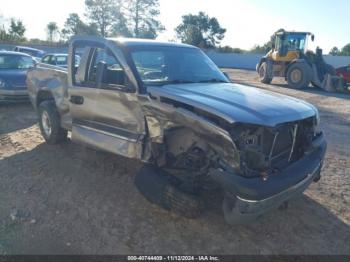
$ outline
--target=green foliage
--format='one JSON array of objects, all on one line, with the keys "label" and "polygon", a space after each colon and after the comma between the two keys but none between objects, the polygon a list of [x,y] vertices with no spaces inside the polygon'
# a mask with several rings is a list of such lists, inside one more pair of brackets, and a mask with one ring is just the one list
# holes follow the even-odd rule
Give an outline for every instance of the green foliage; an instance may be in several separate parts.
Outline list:
[{"label": "green foliage", "polygon": [[0,41],[8,41],[12,40],[10,38],[10,36],[7,32],[4,26],[3,26],[1,27],[0,28]]},{"label": "green foliage", "polygon": [[346,45],[345,45],[341,50],[336,47],[334,47],[330,50],[329,54],[335,56],[350,56],[350,43]]},{"label": "green foliage", "polygon": [[92,24],[96,24],[98,31],[101,36],[105,37],[109,36],[115,27],[122,24],[125,28],[123,16],[121,10],[121,0],[85,0],[86,10],[87,11],[86,15]]},{"label": "green foliage", "polygon": [[341,52],[337,47],[334,47],[330,50],[329,54],[335,56],[336,56],[340,55],[340,51]]},{"label": "green foliage", "polygon": [[71,37],[77,35],[98,35],[98,31],[97,26],[96,24],[87,24],[83,22],[80,18],[78,14],[74,13],[70,13],[68,17],[61,32],[61,35],[64,40],[68,40]]},{"label": "green foliage", "polygon": [[12,40],[15,41],[21,42],[25,40],[24,35],[26,29],[22,21],[21,20],[17,20],[13,18],[11,18],[10,26],[9,30],[9,34]]},{"label": "green foliage", "polygon": [[225,37],[226,29],[222,28],[216,18],[211,18],[203,12],[199,12],[199,15],[193,15],[191,14],[182,16],[182,22],[175,30],[178,38],[184,43],[191,44],[203,48],[212,48],[216,46]]},{"label": "green foliage", "polygon": [[130,28],[129,33],[130,31],[131,36],[138,38],[146,38],[155,39],[159,33],[165,30],[164,26],[161,23],[157,18],[160,14],[159,7],[159,0],[128,0],[126,6],[125,11],[125,17],[128,22]]},{"label": "green foliage", "polygon": [[24,36],[26,29],[22,21],[18,19],[12,18],[11,18],[9,26],[9,28],[7,31],[4,24],[0,27],[0,39],[1,41],[18,42],[22,42],[26,40]]},{"label": "green foliage", "polygon": [[341,53],[342,56],[350,56],[350,43],[346,45],[342,48]]},{"label": "green foliage", "polygon": [[248,51],[238,48],[234,48],[229,46],[225,46],[221,47],[221,46],[217,48],[216,47],[216,51],[220,53],[233,53],[242,54],[247,52]]},{"label": "green foliage", "polygon": [[278,30],[272,36],[271,34],[270,40],[265,43],[265,44],[261,46],[259,45],[255,45],[250,51],[251,53],[262,54],[266,54],[268,52],[273,48],[274,48],[276,40],[276,33],[282,31],[286,31],[282,28]]},{"label": "green foliage", "polygon": [[48,23],[46,28],[49,42],[52,43],[55,39],[55,38],[57,35],[59,31],[59,30],[58,26],[56,22],[50,22]]},{"label": "green foliage", "polygon": [[256,45],[249,51],[250,53],[259,54],[265,54],[271,50],[271,45],[268,43],[267,43],[262,46],[258,45]]}]

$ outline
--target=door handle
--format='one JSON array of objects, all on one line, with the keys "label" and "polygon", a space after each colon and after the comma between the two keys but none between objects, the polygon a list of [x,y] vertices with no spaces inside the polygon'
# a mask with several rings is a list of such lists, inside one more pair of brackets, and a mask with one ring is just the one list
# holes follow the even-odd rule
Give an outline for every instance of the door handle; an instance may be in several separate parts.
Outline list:
[{"label": "door handle", "polygon": [[81,96],[71,96],[69,101],[73,104],[82,105],[84,102],[84,98]]}]

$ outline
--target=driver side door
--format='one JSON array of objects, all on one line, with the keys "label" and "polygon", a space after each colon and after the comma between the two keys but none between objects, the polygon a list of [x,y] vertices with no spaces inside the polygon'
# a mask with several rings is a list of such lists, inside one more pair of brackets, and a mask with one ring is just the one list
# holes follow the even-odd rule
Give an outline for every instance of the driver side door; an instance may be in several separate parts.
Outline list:
[{"label": "driver side door", "polygon": [[[80,49],[82,57],[79,64],[76,69],[71,69],[74,73],[72,84],[68,91],[69,95],[70,108],[72,119],[72,140],[99,149],[131,158],[141,158],[143,141],[145,133],[145,125],[143,113],[137,99],[136,87],[132,86],[125,72],[113,50],[105,45],[97,42],[95,44],[90,41],[88,43],[73,47],[73,57],[77,56]],[[76,61],[70,62],[74,66]]]}]

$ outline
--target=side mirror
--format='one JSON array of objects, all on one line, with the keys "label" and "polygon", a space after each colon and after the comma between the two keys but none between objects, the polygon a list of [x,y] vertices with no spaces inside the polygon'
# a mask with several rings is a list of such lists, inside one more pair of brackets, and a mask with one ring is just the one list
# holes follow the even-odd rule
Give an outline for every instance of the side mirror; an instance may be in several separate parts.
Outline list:
[{"label": "side mirror", "polygon": [[311,36],[311,40],[314,41],[315,39],[315,35],[312,34]]}]

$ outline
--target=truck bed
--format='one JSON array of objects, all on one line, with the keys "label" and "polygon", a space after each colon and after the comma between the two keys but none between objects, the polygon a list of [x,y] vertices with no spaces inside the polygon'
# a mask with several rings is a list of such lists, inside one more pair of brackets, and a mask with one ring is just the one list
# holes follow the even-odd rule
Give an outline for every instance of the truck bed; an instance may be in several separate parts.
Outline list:
[{"label": "truck bed", "polygon": [[[62,118],[66,119],[69,111],[68,90],[68,73],[67,69],[42,63],[38,63],[34,68],[28,71],[27,76],[27,85],[29,97],[35,109],[37,110],[39,104],[49,96],[54,100]],[[63,123],[67,121],[63,121],[62,125]]]}]

